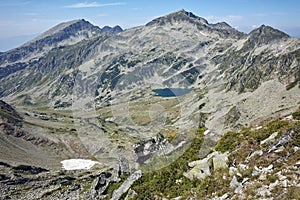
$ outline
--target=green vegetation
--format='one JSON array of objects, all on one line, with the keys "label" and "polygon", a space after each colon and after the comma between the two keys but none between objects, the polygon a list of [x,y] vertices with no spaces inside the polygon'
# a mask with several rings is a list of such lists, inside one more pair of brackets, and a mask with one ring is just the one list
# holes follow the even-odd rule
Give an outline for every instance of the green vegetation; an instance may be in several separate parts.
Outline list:
[{"label": "green vegetation", "polygon": [[120,177],[120,181],[118,182],[114,182],[113,184],[109,185],[109,187],[104,192],[107,196],[106,195],[105,199],[107,199],[107,200],[112,198],[113,192],[115,190],[119,188],[122,184],[129,176],[129,174],[125,173],[123,174],[121,174]]},{"label": "green vegetation", "polygon": [[89,184],[84,185],[82,192],[85,193],[89,190],[90,190],[91,186],[91,183]]},{"label": "green vegetation", "polygon": [[172,197],[182,196],[190,194],[192,188],[196,188],[197,185],[200,185],[201,180],[190,180],[183,176],[183,173],[187,171],[189,168],[187,164],[192,161],[199,159],[199,151],[201,148],[204,139],[203,135],[205,128],[199,127],[196,132],[196,136],[193,140],[189,149],[174,162],[168,166],[156,171],[149,172],[144,174],[143,177],[135,182],[132,188],[138,194],[134,199],[152,199],[158,197],[167,197],[174,198]]},{"label": "green vegetation", "polygon": [[[247,168],[243,169],[239,169],[240,176],[237,177],[238,182],[242,182],[246,177],[252,184],[245,184],[243,193],[246,198],[254,199],[259,198],[257,189],[265,185],[274,184],[279,181],[280,182],[277,172],[281,172],[288,177],[296,176],[289,169],[300,159],[300,151],[295,152],[293,147],[300,146],[300,121],[276,120],[271,122],[266,122],[262,124],[262,128],[258,129],[244,128],[238,132],[226,132],[223,136],[216,144],[215,149],[221,152],[229,152],[229,160],[228,165],[236,167],[239,164],[244,164],[247,160]],[[234,188],[229,187],[233,175],[229,175],[228,169],[220,169],[213,171],[211,175],[202,180],[196,179],[191,180],[182,175],[189,170],[188,163],[203,158],[199,149],[202,149],[205,142],[203,134],[206,129],[199,127],[195,133],[195,137],[192,142],[190,147],[186,150],[184,154],[177,159],[171,164],[159,170],[146,173],[138,180],[134,184],[132,188],[137,194],[133,199],[159,199],[164,197],[171,199],[179,196],[185,199],[192,196],[199,199],[206,198],[211,198],[215,196],[221,196],[226,193],[233,199],[238,199],[240,195],[234,195]],[[292,186],[287,188],[286,192],[282,193],[283,187],[280,183],[272,192],[272,196],[280,196],[284,199],[299,199],[299,192],[296,191],[296,187]],[[253,175],[256,166],[267,167],[273,164],[272,170],[266,173],[264,178],[258,181],[259,175]],[[290,138],[288,143],[284,143],[284,149],[278,152],[266,153],[268,148],[275,146],[285,137]],[[262,145],[260,142],[270,137],[269,136],[275,132],[279,134],[267,143]],[[254,152],[262,149],[263,155],[256,155],[248,157]],[[210,140],[208,145],[205,149],[214,144]],[[299,110],[292,115],[299,116]]]},{"label": "green vegetation", "polygon": [[[228,189],[229,185],[229,179],[224,180],[222,177],[224,174],[228,174],[228,170],[217,170],[210,176],[209,176],[203,180],[195,179],[191,180],[182,175],[189,170],[188,163],[199,159],[201,154],[200,148],[203,151],[204,139],[203,132],[204,134],[205,128],[199,127],[195,132],[195,137],[192,142],[190,147],[175,161],[171,164],[159,170],[150,172],[144,174],[142,178],[136,181],[133,186],[132,189],[137,192],[137,196],[134,197],[134,199],[151,199],[163,197],[174,198],[180,196],[185,198],[194,194],[199,197],[207,196],[206,197],[212,196],[213,193],[219,194],[223,194]],[[208,140],[207,147],[211,145],[212,141]]]},{"label": "green vegetation", "polygon": [[[203,180],[195,179],[191,180],[182,175],[189,169],[187,165],[188,163],[196,158],[194,153],[199,153],[192,149],[194,146],[199,152],[199,143],[195,141],[192,146],[182,157],[178,158],[175,162],[168,166],[160,170],[144,174],[142,178],[135,182],[132,189],[137,192],[137,196],[134,197],[134,199],[155,199],[165,197],[170,198],[174,198],[180,196],[184,199],[190,196],[205,197],[212,197],[212,194],[223,195],[229,188],[230,179],[223,179],[224,175],[228,176],[228,170],[216,170],[212,175],[207,177]],[[189,158],[189,156],[194,156],[194,159]]]},{"label": "green vegetation", "polygon": [[278,178],[276,175],[272,174],[268,174],[267,176],[267,180],[272,183],[274,183]]},{"label": "green vegetation", "polygon": [[294,119],[299,120],[300,120],[300,108],[299,110],[293,113],[292,115]]},{"label": "green vegetation", "polygon": [[218,169],[210,176],[207,177],[202,181],[194,188],[193,187],[189,195],[194,194],[197,198],[198,199],[205,199],[213,197],[214,195],[221,196],[227,192],[231,191],[233,189],[229,188],[230,183],[230,179],[224,179],[223,177],[229,177],[228,170],[224,169]]},{"label": "green vegetation", "polygon": [[[275,140],[281,137],[284,133],[295,132],[291,139],[291,142],[285,146],[285,151],[276,153],[278,157],[280,155],[285,156],[288,150],[292,148],[292,146],[300,146],[300,138],[299,134],[300,126],[300,121],[291,122],[286,120],[277,120],[264,124],[263,128],[258,130],[254,129],[244,128],[239,132],[231,132],[224,135],[219,141],[216,146],[216,149],[223,152],[226,151],[232,152],[229,157],[232,163],[234,160],[239,163],[244,161],[249,155],[255,151],[260,150],[264,150],[268,148]],[[250,165],[258,165],[266,167],[270,164],[268,160],[263,157],[259,156],[254,156],[250,161]],[[264,145],[260,145],[261,141],[266,139],[275,132],[278,132],[278,136],[269,144]],[[281,164],[277,163],[275,164],[279,166]]]},{"label": "green vegetation", "polygon": [[244,128],[239,132],[234,132],[230,131],[224,134],[222,138],[220,139],[215,147],[217,151],[225,152],[234,150],[236,147],[241,146],[246,142],[254,144],[258,144],[262,141],[268,138],[272,133],[277,132],[281,135],[283,130],[285,130],[295,126],[295,124],[285,120],[276,120],[271,122],[270,122],[263,127],[263,128],[256,130],[251,130],[248,128]]},{"label": "green vegetation", "polygon": [[235,132],[226,132],[223,137],[220,139],[215,148],[216,150],[221,152],[223,153],[227,151],[232,151],[236,146],[240,144],[240,134]]}]

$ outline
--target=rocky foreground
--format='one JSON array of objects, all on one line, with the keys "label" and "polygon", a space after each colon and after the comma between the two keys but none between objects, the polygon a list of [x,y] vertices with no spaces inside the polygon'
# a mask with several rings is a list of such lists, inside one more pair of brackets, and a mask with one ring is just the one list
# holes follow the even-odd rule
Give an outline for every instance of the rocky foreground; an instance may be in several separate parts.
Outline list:
[{"label": "rocky foreground", "polygon": [[113,168],[99,169],[96,165],[90,169],[80,170],[59,170],[55,171],[33,166],[23,165],[14,166],[3,162],[0,163],[0,177],[1,199],[123,199],[220,199],[300,199],[300,175],[300,110],[285,118],[268,122],[264,122],[257,126],[249,128],[243,128],[237,132],[227,132],[217,143],[210,135],[210,131],[199,127],[195,132],[195,137],[189,147],[185,152],[169,165],[157,170],[147,171],[147,166],[144,166],[144,174],[140,171],[124,172],[120,169],[125,168],[120,163],[119,170]]}]

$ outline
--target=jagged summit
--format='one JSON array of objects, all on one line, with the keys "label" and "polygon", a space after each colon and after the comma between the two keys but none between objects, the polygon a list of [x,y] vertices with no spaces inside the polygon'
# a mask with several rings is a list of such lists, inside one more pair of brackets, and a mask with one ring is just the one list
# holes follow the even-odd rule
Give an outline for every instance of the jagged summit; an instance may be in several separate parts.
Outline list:
[{"label": "jagged summit", "polygon": [[100,34],[102,30],[98,27],[93,25],[89,22],[83,19],[79,19],[61,23],[57,25],[45,32],[38,36],[32,40],[17,48],[1,54],[0,61],[0,65],[4,63],[11,63],[21,59],[31,59],[44,53],[48,51],[52,48],[61,46],[74,44],[83,40]]},{"label": "jagged summit", "polygon": [[214,33],[221,36],[228,37],[232,37],[239,38],[244,36],[244,34],[231,27],[230,25],[225,22],[215,23],[217,24],[211,24],[204,18],[200,17],[196,15],[191,12],[188,12],[183,9],[176,12],[157,18],[146,24],[146,26],[151,27],[163,26],[168,25],[173,25],[176,23],[188,24],[192,24],[196,26],[197,27],[199,31],[204,31],[203,30],[210,34],[210,33]]},{"label": "jagged summit", "polygon": [[256,37],[261,37],[275,39],[281,39],[290,37],[289,35],[279,30],[275,29],[272,27],[265,25],[261,25],[261,26],[257,28],[250,32],[250,35]]},{"label": "jagged summit", "polygon": [[108,33],[116,34],[121,32],[124,30],[118,25],[117,25],[113,27],[108,26],[104,26],[101,30],[101,32]]},{"label": "jagged summit", "polygon": [[261,25],[261,26],[255,29],[249,33],[249,37],[244,46],[248,48],[252,48],[256,45],[259,46],[268,44],[272,42],[284,39],[291,37],[285,33],[281,31],[265,25]]},{"label": "jagged summit", "polygon": [[59,34],[59,35],[64,34],[68,34],[72,35],[79,31],[89,30],[91,33],[92,34],[99,34],[101,31],[102,30],[98,27],[93,25],[89,22],[83,19],[78,19],[80,20],[74,20],[61,23],[57,25],[40,35],[29,42],[30,43],[37,42],[35,41],[41,40],[45,38]]},{"label": "jagged summit", "polygon": [[178,22],[181,21],[185,21],[191,23],[196,23],[206,25],[208,25],[208,21],[205,19],[197,16],[190,12],[188,12],[183,9],[178,11],[167,15],[162,17],[157,18],[146,24],[146,26],[150,26],[155,25],[162,26],[168,23]]},{"label": "jagged summit", "polygon": [[232,29],[232,28],[228,23],[224,22],[219,22],[213,25],[215,26],[215,27],[223,29]]}]

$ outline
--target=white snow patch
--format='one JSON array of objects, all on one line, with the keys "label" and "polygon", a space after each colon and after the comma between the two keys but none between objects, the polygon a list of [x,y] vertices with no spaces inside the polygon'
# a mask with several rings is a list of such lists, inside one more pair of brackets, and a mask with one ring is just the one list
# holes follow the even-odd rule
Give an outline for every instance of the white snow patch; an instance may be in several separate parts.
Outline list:
[{"label": "white snow patch", "polygon": [[88,169],[92,168],[95,164],[100,164],[100,163],[95,161],[84,159],[67,159],[69,160],[65,160],[61,161],[62,165],[63,165],[62,167],[66,170],[73,170]]},{"label": "white snow patch", "polygon": [[211,130],[207,129],[206,131],[205,129],[204,135],[207,135],[211,133]]}]

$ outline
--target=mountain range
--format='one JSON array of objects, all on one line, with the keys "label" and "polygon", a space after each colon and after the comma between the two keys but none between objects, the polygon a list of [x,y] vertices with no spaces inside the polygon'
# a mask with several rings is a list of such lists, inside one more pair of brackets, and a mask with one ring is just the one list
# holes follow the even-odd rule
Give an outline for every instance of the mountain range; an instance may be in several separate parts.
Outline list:
[{"label": "mountain range", "polygon": [[[27,170],[40,173],[61,169],[61,160],[73,158],[85,158],[94,159],[103,164],[100,171],[107,176],[107,168],[114,175],[104,178],[109,183],[117,182],[115,171],[131,174],[138,169],[156,170],[169,165],[187,150],[195,137],[195,131],[201,127],[206,128],[205,134],[216,142],[228,131],[238,131],[245,127],[256,127],[267,121],[283,118],[296,111],[300,105],[300,39],[291,37],[282,31],[263,25],[246,34],[233,28],[225,22],[213,24],[204,19],[184,10],[154,19],[145,25],[123,30],[120,26],[99,28],[82,19],[61,23],[21,46],[6,52],[0,53],[0,104],[1,162],[6,170],[12,170],[14,166],[33,166]],[[52,193],[48,182],[43,178],[47,184],[43,197],[36,194],[34,198],[51,198]],[[172,90],[175,95],[171,96],[158,95],[154,91],[166,89]],[[92,181],[96,172],[92,171],[85,175],[87,180]],[[71,172],[70,177],[75,176],[74,180],[79,181],[81,175]],[[51,179],[58,180],[61,175],[51,174]],[[85,189],[80,187],[73,190],[72,195]],[[5,174],[0,180],[13,179]],[[158,158],[160,164],[149,167]],[[94,191],[95,199],[103,194]],[[65,198],[66,193],[62,192],[60,198]],[[24,195],[18,191],[15,195]],[[178,90],[184,91],[180,96]]]}]

